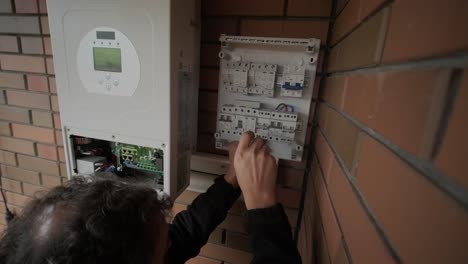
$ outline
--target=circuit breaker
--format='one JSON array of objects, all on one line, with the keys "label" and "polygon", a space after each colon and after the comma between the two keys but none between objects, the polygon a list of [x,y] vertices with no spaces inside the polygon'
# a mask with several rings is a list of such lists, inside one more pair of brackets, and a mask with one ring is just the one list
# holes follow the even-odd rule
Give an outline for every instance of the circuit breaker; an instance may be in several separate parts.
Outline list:
[{"label": "circuit breaker", "polygon": [[300,39],[233,36],[221,35],[220,40],[222,49],[219,53],[220,67],[218,108],[216,132],[214,136],[216,141],[216,149],[227,149],[230,142],[238,140],[243,132],[251,131],[257,136],[263,138],[271,149],[275,157],[288,160],[301,161],[304,147],[314,86],[320,43],[319,39]]},{"label": "circuit breaker", "polygon": [[48,0],[48,10],[57,86],[65,148],[68,175],[108,173],[117,175],[123,179],[139,178],[174,198],[186,188],[189,183],[191,151],[195,149],[197,125],[196,119],[198,90],[200,15],[199,1],[175,0],[78,0]]}]

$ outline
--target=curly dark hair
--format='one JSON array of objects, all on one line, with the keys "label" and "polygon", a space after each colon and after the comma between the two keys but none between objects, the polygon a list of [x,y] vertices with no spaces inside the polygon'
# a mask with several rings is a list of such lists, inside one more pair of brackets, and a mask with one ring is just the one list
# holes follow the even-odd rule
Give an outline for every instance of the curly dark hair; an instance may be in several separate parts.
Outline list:
[{"label": "curly dark hair", "polygon": [[25,263],[30,264],[66,264],[111,263],[115,264],[138,263],[151,263],[159,238],[159,225],[165,220],[167,210],[170,206],[167,201],[161,200],[155,190],[148,187],[125,183],[114,180],[92,180],[81,177],[76,177],[63,186],[56,187],[43,196],[32,201],[23,211],[21,215],[14,218],[4,232],[0,244],[0,263],[9,264]]}]

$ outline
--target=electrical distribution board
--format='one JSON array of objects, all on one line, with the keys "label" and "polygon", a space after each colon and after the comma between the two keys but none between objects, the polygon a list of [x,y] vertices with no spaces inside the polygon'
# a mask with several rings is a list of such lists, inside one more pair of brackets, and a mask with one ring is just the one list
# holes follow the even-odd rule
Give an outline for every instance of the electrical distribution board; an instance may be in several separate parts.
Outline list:
[{"label": "electrical distribution board", "polygon": [[243,132],[252,131],[255,135],[265,139],[275,157],[288,160],[301,161],[304,146],[317,66],[320,43],[319,39],[299,39],[231,36],[221,35],[220,40],[222,49],[219,53],[220,64],[219,90],[217,124],[215,136],[216,148],[227,149],[230,142],[238,140]]},{"label": "electrical distribution board", "polygon": [[189,184],[191,150],[195,150],[199,58],[200,10],[199,1],[175,0],[132,0],[48,0],[48,10],[57,86],[66,154],[68,176],[101,172],[114,174],[123,179],[141,178],[175,199]]}]

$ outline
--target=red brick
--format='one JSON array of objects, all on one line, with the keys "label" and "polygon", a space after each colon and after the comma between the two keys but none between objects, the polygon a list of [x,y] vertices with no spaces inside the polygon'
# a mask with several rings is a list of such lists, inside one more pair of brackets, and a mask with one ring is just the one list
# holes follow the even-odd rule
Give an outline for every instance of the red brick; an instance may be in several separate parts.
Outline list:
[{"label": "red brick", "polygon": [[27,183],[23,183],[23,186],[24,194],[30,196],[34,197],[45,193],[48,189],[42,186],[35,185]]},{"label": "red brick", "polygon": [[389,250],[382,240],[373,224],[366,213],[354,191],[336,161],[334,161],[332,168],[329,186],[329,190],[333,204],[334,204],[339,221],[352,258],[354,263],[398,263],[391,255]]},{"label": "red brick", "polygon": [[3,166],[2,168],[2,172],[4,176],[18,181],[36,184],[40,183],[39,173],[32,171],[27,170],[20,168],[8,166]]},{"label": "red brick", "polygon": [[45,174],[43,174],[41,175],[42,181],[42,185],[49,188],[53,188],[53,187],[61,185],[61,178],[58,176],[53,176]]},{"label": "red brick", "polygon": [[47,1],[45,0],[39,0],[39,12],[42,13],[47,13]]},{"label": "red brick", "polygon": [[52,128],[53,126],[52,115],[50,112],[38,111],[33,110],[32,112],[32,116],[33,124],[39,126],[50,127]]},{"label": "red brick", "polygon": [[21,74],[16,74],[10,73],[0,72],[0,87],[13,88],[21,89],[25,89],[25,87],[24,76]]},{"label": "red brick", "polygon": [[324,100],[336,107],[336,108],[341,109],[343,108],[346,88],[348,79],[344,76],[338,76],[336,77],[331,77],[326,79],[326,84],[322,92],[323,94],[322,96]]},{"label": "red brick", "polygon": [[335,43],[351,30],[355,27],[373,11],[386,0],[368,0],[364,1],[358,0],[351,0],[346,6],[342,12],[336,20],[334,27],[334,32],[332,42]]},{"label": "red brick", "polygon": [[170,211],[171,217],[173,218],[179,213],[187,209],[187,205],[176,203],[174,203]]},{"label": "red brick", "polygon": [[349,2],[351,0],[337,0],[336,3],[336,7],[335,14],[339,14]]},{"label": "red brick", "polygon": [[201,193],[190,191],[191,190],[187,190],[180,194],[179,196],[176,200],[175,202],[178,203],[185,204],[187,205],[192,203],[192,201]]},{"label": "red brick", "polygon": [[202,41],[219,41],[220,34],[233,35],[237,35],[237,28],[238,20],[231,18],[204,18],[202,21],[202,26],[201,35]]},{"label": "red brick", "polygon": [[60,176],[64,177],[68,177],[68,172],[66,164],[62,162],[60,162],[59,165],[59,172]]},{"label": "red brick", "polygon": [[50,91],[51,93],[55,93],[55,94],[57,93],[56,86],[56,82],[55,77],[49,77],[49,85]]},{"label": "red brick", "polygon": [[53,59],[49,57],[47,59],[46,57],[46,61],[47,73],[49,74],[53,74],[51,75],[55,74],[54,66],[53,61]]},{"label": "red brick", "polygon": [[35,0],[15,0],[16,13],[37,13],[38,11],[37,1]]},{"label": "red brick", "polygon": [[43,34],[50,34],[49,25],[49,21],[47,16],[41,16],[40,20],[41,22],[42,35]]},{"label": "red brick", "polygon": [[468,24],[468,18],[465,11],[468,10],[468,2],[463,0],[450,0],[446,1],[430,0],[415,0],[413,1],[396,1],[392,7],[392,11],[383,58],[383,62],[390,62],[403,61],[426,57],[432,57],[458,51],[466,50],[468,47],[468,36],[466,33],[466,24]]},{"label": "red brick", "polygon": [[222,262],[218,260],[213,260],[208,258],[197,256],[197,257],[190,259],[185,263],[188,264],[221,264]]},{"label": "red brick", "polygon": [[44,59],[41,57],[28,56],[20,55],[14,55],[0,54],[0,60],[1,66],[3,70],[7,70],[25,72],[45,73],[45,68]]},{"label": "red brick", "polygon": [[331,256],[337,254],[342,235],[340,230],[336,216],[333,210],[332,203],[328,194],[327,187],[323,181],[323,177],[318,168],[317,164],[313,164],[315,175],[313,175],[315,190],[320,211],[320,214],[324,230],[325,238],[327,245],[328,250]]},{"label": "red brick", "polygon": [[330,54],[328,71],[339,71],[365,67],[376,65],[380,62],[381,56],[383,49],[388,18],[390,13],[390,8],[385,8],[375,15],[370,19],[362,24],[359,28],[346,37],[343,41],[334,46]]},{"label": "red brick", "polygon": [[39,157],[51,160],[57,160],[57,158],[58,156],[56,147],[53,145],[37,144],[37,149],[38,157]]},{"label": "red brick", "polygon": [[245,234],[238,233],[232,232],[226,232],[226,246],[236,249],[244,251],[250,252],[253,250],[252,249],[249,236]]},{"label": "red brick", "polygon": [[340,114],[335,111],[330,109],[327,115],[327,124],[324,130],[326,137],[336,152],[344,162],[349,171],[352,171],[353,167],[353,163],[356,158],[356,151],[359,147],[359,129],[344,117]]},{"label": "red brick", "polygon": [[340,242],[340,246],[336,255],[334,256],[332,256],[332,263],[336,263],[349,264],[350,262],[348,258],[347,254],[344,247],[343,240],[341,244]]},{"label": "red brick", "polygon": [[277,188],[277,192],[278,202],[282,203],[285,207],[295,208],[299,208],[301,195],[301,192],[295,190],[284,188]]},{"label": "red brick", "polygon": [[0,51],[3,52],[18,52],[18,46],[17,37],[15,36],[0,36]]},{"label": "red brick", "polygon": [[29,111],[25,109],[21,109],[13,107],[4,106],[0,106],[0,119],[26,123],[29,123]]},{"label": "red brick", "polygon": [[44,52],[43,48],[42,39],[41,37],[21,37],[21,41],[22,51],[24,54],[43,54]]},{"label": "red brick", "polygon": [[59,161],[64,162],[65,162],[65,155],[64,148],[62,147],[58,147],[57,149],[59,160]]},{"label": "red brick", "polygon": [[47,94],[43,94],[18,91],[6,91],[8,102],[11,105],[21,106],[29,108],[36,108],[49,110],[50,108],[50,100],[48,95]]},{"label": "red brick", "polygon": [[320,226],[317,231],[317,233],[319,233],[317,241],[318,245],[317,246],[317,263],[324,264],[329,264],[331,263],[327,245],[326,238],[323,228]]},{"label": "red brick", "polygon": [[367,137],[363,143],[361,158],[359,163],[357,179],[360,188],[370,207],[405,263],[461,263],[468,258],[468,253],[465,246],[468,242],[468,231],[467,227],[468,217],[466,210],[446,194],[435,186],[426,178],[418,173],[379,143]]},{"label": "red brick", "polygon": [[223,246],[215,244],[209,243],[201,248],[200,255],[220,260],[224,260],[226,262],[233,264],[241,264],[250,263],[252,256],[250,253],[248,253]]},{"label": "red brick", "polygon": [[22,191],[21,182],[5,178],[1,178],[1,181],[2,187],[4,190],[11,191],[17,193],[22,193]]},{"label": "red brick", "polygon": [[54,127],[58,129],[61,129],[62,125],[61,124],[60,114],[58,113],[54,113],[53,116],[54,123]]},{"label": "red brick", "polygon": [[32,142],[28,141],[24,141],[24,140],[7,137],[2,136],[1,138],[0,136],[0,147],[1,149],[15,152],[27,154],[34,155],[34,145]]},{"label": "red brick", "polygon": [[48,92],[48,83],[47,78],[46,76],[38,75],[27,75],[27,77],[28,89],[32,91],[43,92]]},{"label": "red brick", "polygon": [[259,0],[255,1],[241,0],[236,1],[224,0],[203,0],[202,3],[202,13],[208,15],[242,15],[263,16],[267,16],[271,15],[276,16],[283,15],[284,0]]},{"label": "red brick", "polygon": [[318,38],[324,43],[326,40],[328,29],[328,21],[310,21],[288,20],[264,20],[246,19],[241,21],[241,30],[240,28],[241,35],[248,36],[275,37],[298,38]]},{"label": "red brick", "polygon": [[303,170],[293,168],[281,167],[281,165],[278,169],[278,182],[286,187],[292,188],[295,189],[302,189],[303,179],[305,171]]},{"label": "red brick", "polygon": [[1,1],[0,4],[0,13],[11,13],[12,11],[11,2],[9,1]]},{"label": "red brick", "polygon": [[16,124],[12,124],[12,127],[13,135],[18,138],[28,139],[41,142],[50,143],[55,143],[54,135],[54,131],[51,129],[49,129],[37,127],[26,125]]},{"label": "red brick", "polygon": [[51,106],[53,111],[59,111],[59,107],[58,96],[54,95],[52,95],[51,98]]},{"label": "red brick", "polygon": [[0,121],[0,135],[5,136],[11,136],[11,130],[10,123],[6,122]]},{"label": "red brick", "polygon": [[289,0],[287,8],[287,16],[315,16],[326,17],[330,16],[332,1],[330,0]]},{"label": "red brick", "polygon": [[[31,198],[27,196],[20,194],[9,192],[7,192],[5,193],[7,201],[12,204],[21,207],[25,207],[31,200]],[[3,200],[3,199],[0,195],[0,200],[4,201]]]},{"label": "red brick", "polygon": [[204,89],[216,91],[218,90],[219,80],[219,70],[217,69],[207,69],[204,68],[200,69],[200,89]]},{"label": "red brick", "polygon": [[16,158],[16,154],[11,152],[4,151],[0,151],[0,163],[16,166],[17,165]]},{"label": "red brick", "polygon": [[57,130],[55,132],[55,136],[56,144],[60,146],[63,146],[64,145],[63,142],[64,144],[63,139],[63,135],[61,131]]},{"label": "red brick", "polygon": [[57,162],[55,161],[51,161],[39,158],[21,155],[18,155],[18,161],[19,165],[23,168],[28,169],[53,175],[60,175],[59,172],[59,167]]},{"label": "red brick", "polygon": [[46,55],[52,55],[52,50],[51,41],[50,37],[45,37],[43,38],[44,44],[44,51]]},{"label": "red brick", "polygon": [[463,186],[468,189],[468,177],[466,177],[465,161],[468,154],[468,140],[466,136],[468,133],[468,128],[466,122],[466,117],[468,113],[468,105],[465,103],[468,102],[468,70],[465,69],[462,82],[459,88],[458,95],[453,107],[452,114],[451,114],[446,132],[436,160],[436,166],[442,170],[442,172]]},{"label": "red brick", "polygon": [[450,77],[450,70],[444,69],[425,69],[416,71],[382,72],[378,73],[351,75],[347,83],[344,110],[356,119],[373,129],[412,154],[422,158],[428,158],[433,144],[437,127],[439,123],[442,106]]},{"label": "red brick", "polygon": [[214,134],[216,130],[216,125],[217,113],[213,112],[200,112],[198,116],[198,131],[206,133],[209,133]]},{"label": "red brick", "polygon": [[200,57],[200,62],[202,66],[218,66],[219,64],[219,59],[218,54],[220,50],[220,46],[217,44],[202,44],[200,53],[201,59]]},{"label": "red brick", "polygon": [[39,27],[38,18],[35,16],[0,16],[0,33],[26,34],[39,34]]}]

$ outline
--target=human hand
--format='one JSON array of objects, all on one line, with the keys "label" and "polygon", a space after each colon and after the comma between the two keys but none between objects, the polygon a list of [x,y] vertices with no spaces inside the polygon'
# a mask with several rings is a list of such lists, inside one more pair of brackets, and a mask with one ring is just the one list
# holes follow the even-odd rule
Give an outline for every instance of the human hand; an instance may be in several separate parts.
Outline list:
[{"label": "human hand", "polygon": [[229,146],[229,167],[225,176],[224,177],[225,181],[229,183],[235,187],[239,187],[237,179],[236,174],[234,167],[234,157],[237,149],[238,143],[239,142],[232,142]]},{"label": "human hand", "polygon": [[241,137],[234,155],[234,166],[238,183],[242,191],[247,209],[265,208],[273,206],[276,204],[276,188],[277,168],[276,161],[273,156],[270,155],[270,150],[263,140],[259,137],[255,138],[253,133],[249,131],[244,133]]}]

